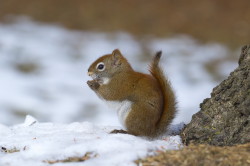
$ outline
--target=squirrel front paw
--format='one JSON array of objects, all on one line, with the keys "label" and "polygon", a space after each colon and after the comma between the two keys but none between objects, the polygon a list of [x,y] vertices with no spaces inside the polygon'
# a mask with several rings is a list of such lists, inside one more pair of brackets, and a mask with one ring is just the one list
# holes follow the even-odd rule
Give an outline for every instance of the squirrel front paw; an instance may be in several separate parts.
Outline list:
[{"label": "squirrel front paw", "polygon": [[90,80],[92,81],[87,81],[88,86],[93,90],[97,90],[99,88],[100,84],[95,80]]}]

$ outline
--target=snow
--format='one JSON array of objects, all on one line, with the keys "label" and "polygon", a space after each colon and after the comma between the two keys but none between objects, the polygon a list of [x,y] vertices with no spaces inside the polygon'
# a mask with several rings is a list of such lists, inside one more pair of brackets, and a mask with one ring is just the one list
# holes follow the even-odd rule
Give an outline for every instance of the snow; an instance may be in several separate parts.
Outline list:
[{"label": "snow", "polygon": [[[155,151],[174,150],[181,148],[180,136],[165,136],[164,139],[152,140],[147,140],[146,138],[138,137],[126,134],[108,134],[116,127],[95,125],[93,123],[85,122],[80,123],[76,122],[69,124],[43,123],[36,122],[32,116],[27,116],[24,123],[10,127],[0,125],[0,147],[3,147],[7,149],[14,149],[18,150],[17,152],[7,153],[2,150],[0,153],[0,166],[15,166],[22,165],[29,166],[38,165],[44,166],[49,164],[44,161],[51,161],[62,160],[71,157],[80,157],[89,152],[93,153],[93,157],[83,162],[65,163],[63,165],[88,165],[94,166],[99,165],[105,165],[109,166],[118,165],[136,165],[132,162],[139,158],[158,153]],[[173,130],[177,131],[183,124],[173,126]],[[55,165],[61,165],[63,163],[58,163]]]},{"label": "snow", "polygon": [[36,123],[37,121],[38,120],[33,117],[29,115],[27,115],[25,121],[23,125],[27,127],[28,126],[30,126]]}]

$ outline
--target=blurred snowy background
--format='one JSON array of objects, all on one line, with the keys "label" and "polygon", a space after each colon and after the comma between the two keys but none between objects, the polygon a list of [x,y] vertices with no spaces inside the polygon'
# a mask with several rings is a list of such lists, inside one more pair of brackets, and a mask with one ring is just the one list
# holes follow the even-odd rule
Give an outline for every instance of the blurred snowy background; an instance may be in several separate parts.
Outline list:
[{"label": "blurred snowy background", "polygon": [[[95,59],[104,54],[111,53],[113,49],[119,48],[132,64],[137,71],[147,72],[149,60],[141,60],[140,55],[143,53],[141,45],[129,33],[108,33],[86,32],[68,30],[62,27],[39,23],[24,18],[20,18],[11,24],[0,24],[0,51],[1,59],[0,64],[1,68],[0,72],[1,82],[0,105],[1,114],[0,118],[0,122],[8,125],[22,122],[26,114],[36,117],[41,121],[62,122],[67,123],[77,121],[90,121],[94,123],[115,125],[118,123],[116,113],[108,108],[89,88],[85,82],[89,79],[86,73],[89,66]],[[178,122],[183,121],[188,122],[193,114],[198,111],[199,105],[210,93],[213,87],[220,81],[206,69],[206,65],[213,61],[222,61],[216,70],[216,74],[221,78],[226,78],[229,73],[236,67],[236,61],[232,62],[225,59],[230,52],[225,46],[218,44],[200,44],[190,37],[184,36],[177,36],[173,38],[159,39],[156,38],[149,41],[147,47],[150,51],[149,56],[153,56],[157,50],[163,50],[163,56],[161,64],[172,83],[177,95],[179,114],[176,120]]]},{"label": "blurred snowy background", "polygon": [[[100,125],[120,125],[115,111],[108,108],[88,87],[86,83],[89,78],[86,73],[89,66],[96,58],[105,54],[110,53],[117,47],[125,55],[136,71],[147,72],[149,62],[156,51],[163,50],[163,56],[161,64],[172,83],[177,95],[179,114],[173,123],[185,122],[189,122],[193,114],[199,110],[199,105],[205,98],[209,97],[213,87],[226,78],[229,74],[237,65],[237,60],[241,43],[236,44],[232,47],[226,43],[215,41],[205,41],[192,34],[178,32],[177,34],[165,35],[160,37],[146,34],[139,37],[129,30],[123,29],[112,31],[89,29],[66,28],[63,23],[59,24],[52,23],[51,19],[47,22],[29,13],[22,13],[19,8],[16,13],[7,12],[4,16],[0,11],[0,15],[4,21],[0,21],[0,124],[11,125],[23,122],[24,119],[27,114],[34,116],[41,122],[52,122],[67,123],[88,121]],[[81,18],[72,18],[72,20],[77,19]]]}]

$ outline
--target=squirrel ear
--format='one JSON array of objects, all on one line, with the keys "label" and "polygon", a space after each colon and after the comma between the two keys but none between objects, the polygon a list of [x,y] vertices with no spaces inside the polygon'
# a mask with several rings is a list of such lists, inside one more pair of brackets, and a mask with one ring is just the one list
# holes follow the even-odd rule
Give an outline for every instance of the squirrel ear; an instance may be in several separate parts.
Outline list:
[{"label": "squirrel ear", "polygon": [[119,49],[115,49],[114,51],[113,49],[112,55],[115,56],[121,56],[122,55]]},{"label": "squirrel ear", "polygon": [[121,59],[122,55],[120,51],[118,50],[120,49],[115,49],[114,51],[113,49],[112,56],[113,63],[111,63],[115,66],[119,66],[121,63]]}]

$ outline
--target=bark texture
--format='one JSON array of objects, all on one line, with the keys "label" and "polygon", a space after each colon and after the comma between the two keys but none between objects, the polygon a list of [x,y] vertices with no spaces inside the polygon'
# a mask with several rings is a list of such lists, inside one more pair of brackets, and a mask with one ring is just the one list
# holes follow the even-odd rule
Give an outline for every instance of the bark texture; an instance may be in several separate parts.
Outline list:
[{"label": "bark texture", "polygon": [[181,134],[182,140],[184,144],[195,143],[201,143],[222,146],[247,143],[250,142],[250,73],[250,45],[242,46],[241,54],[239,60],[239,66],[231,73],[229,77],[214,88],[211,94],[211,98],[207,98],[200,105],[201,110],[193,115],[191,122],[182,130]]}]

